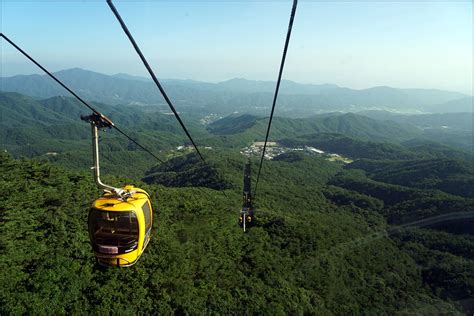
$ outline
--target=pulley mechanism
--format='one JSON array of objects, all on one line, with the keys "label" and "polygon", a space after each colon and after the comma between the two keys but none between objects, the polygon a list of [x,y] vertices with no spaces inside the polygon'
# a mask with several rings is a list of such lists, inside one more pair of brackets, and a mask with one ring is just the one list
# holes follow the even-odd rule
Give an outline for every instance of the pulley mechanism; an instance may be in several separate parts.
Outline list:
[{"label": "pulley mechanism", "polygon": [[81,120],[88,122],[94,125],[99,129],[110,128],[114,127],[115,125],[111,120],[102,114],[97,112],[95,112],[90,115],[81,115]]}]

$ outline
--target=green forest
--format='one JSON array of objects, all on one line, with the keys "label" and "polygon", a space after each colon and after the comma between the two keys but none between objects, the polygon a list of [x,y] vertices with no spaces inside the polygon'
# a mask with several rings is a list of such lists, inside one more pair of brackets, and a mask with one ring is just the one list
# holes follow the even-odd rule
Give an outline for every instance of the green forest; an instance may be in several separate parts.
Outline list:
[{"label": "green forest", "polygon": [[[243,167],[247,159],[239,150],[264,136],[266,119],[251,115],[231,116],[205,126],[191,115],[185,120],[203,148],[205,165],[192,150],[177,150],[176,146],[189,145],[173,118],[146,107],[140,110],[125,106],[121,108],[98,103],[97,107],[166,161],[168,165],[158,165],[145,153],[113,131],[102,132],[101,148],[104,182],[117,186],[133,183],[150,193],[155,214],[151,241],[138,263],[129,268],[105,268],[96,264],[89,240],[87,218],[90,205],[101,193],[95,186],[91,172],[90,127],[78,118],[84,112],[74,100],[62,97],[40,100],[13,93],[0,93],[1,125],[0,183],[4,192],[0,197],[0,315],[36,314],[41,315],[74,314],[187,314],[342,315],[362,314],[379,315],[472,315],[474,311],[474,168],[472,152],[448,139],[437,142],[410,126],[394,122],[387,125],[361,115],[329,115],[305,119],[276,118],[273,140],[288,148],[311,146],[349,158],[354,162],[332,161],[325,156],[301,151],[287,151],[264,163],[255,206],[255,225],[244,234],[238,223],[242,196]],[[259,157],[251,156],[252,172],[257,173]]]}]

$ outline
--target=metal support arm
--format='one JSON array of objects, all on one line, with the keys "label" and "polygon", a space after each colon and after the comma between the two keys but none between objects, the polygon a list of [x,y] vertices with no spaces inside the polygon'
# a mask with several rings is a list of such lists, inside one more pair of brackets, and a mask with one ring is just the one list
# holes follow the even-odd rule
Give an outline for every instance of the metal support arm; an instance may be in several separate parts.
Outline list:
[{"label": "metal support arm", "polygon": [[101,181],[100,176],[99,153],[99,128],[109,128],[114,126],[113,122],[109,119],[101,114],[92,113],[94,114],[87,116],[81,116],[81,119],[90,123],[91,124],[92,140],[92,146],[93,160],[94,164],[92,168],[94,175],[94,180],[98,188],[111,193],[120,197],[126,199],[131,196],[131,192],[105,184]]},{"label": "metal support arm", "polygon": [[92,143],[93,157],[94,165],[90,168],[93,170],[95,182],[99,189],[120,195],[122,195],[124,190],[107,185],[102,182],[100,178],[99,154],[99,129],[95,124],[91,122],[92,139]]}]

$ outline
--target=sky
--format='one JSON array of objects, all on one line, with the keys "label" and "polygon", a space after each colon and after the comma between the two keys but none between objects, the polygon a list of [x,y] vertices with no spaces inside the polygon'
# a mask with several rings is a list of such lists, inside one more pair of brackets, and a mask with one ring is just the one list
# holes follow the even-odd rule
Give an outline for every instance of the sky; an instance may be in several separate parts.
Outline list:
[{"label": "sky", "polygon": [[[434,1],[409,2],[379,1],[299,1],[283,77],[297,82],[318,84],[329,83],[357,89],[379,86],[406,88],[427,88],[457,91],[473,95],[473,1],[448,2]],[[291,1],[116,1],[114,3],[158,77],[218,82],[238,77],[254,80],[276,80],[291,9]],[[148,77],[146,71],[105,1],[17,1],[1,0],[1,31],[51,71],[78,67],[107,74],[125,73]],[[1,39],[1,77],[42,72]]]}]

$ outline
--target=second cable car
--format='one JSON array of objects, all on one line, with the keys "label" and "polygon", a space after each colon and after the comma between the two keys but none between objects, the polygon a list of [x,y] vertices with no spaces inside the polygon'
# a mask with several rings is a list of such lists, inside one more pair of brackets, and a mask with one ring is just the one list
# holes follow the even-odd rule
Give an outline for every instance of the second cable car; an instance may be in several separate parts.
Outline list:
[{"label": "second cable car", "polygon": [[254,210],[252,201],[251,188],[251,164],[249,160],[244,169],[244,176],[243,199],[243,203],[242,208],[240,212],[239,223],[242,227],[244,232],[246,231],[246,227],[252,225],[254,221]]},{"label": "second cable car", "polygon": [[148,244],[151,236],[151,230],[153,223],[153,211],[148,193],[143,190],[132,185],[127,185],[122,188],[116,188],[102,183],[100,179],[98,137],[99,129],[114,127],[113,122],[101,114],[94,114],[80,118],[91,123],[94,164],[93,168],[95,182],[100,189],[104,190],[104,194],[92,203],[88,219],[89,233],[92,246],[95,256],[99,264],[110,266],[130,266],[137,262]]}]

